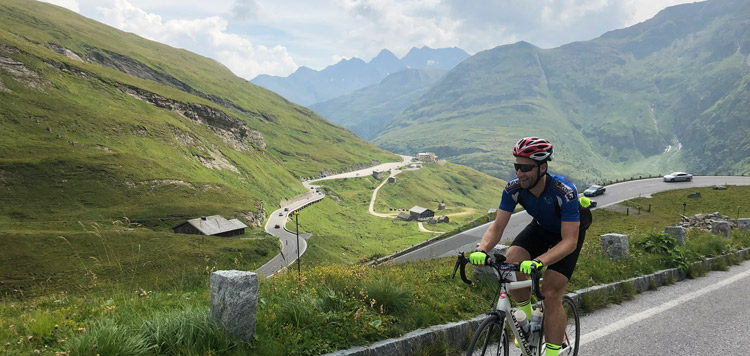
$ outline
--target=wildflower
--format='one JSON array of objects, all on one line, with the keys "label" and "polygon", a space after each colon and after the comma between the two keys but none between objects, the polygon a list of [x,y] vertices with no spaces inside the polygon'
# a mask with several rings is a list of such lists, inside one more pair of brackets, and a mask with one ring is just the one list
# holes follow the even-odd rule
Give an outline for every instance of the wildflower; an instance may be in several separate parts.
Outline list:
[{"label": "wildflower", "polygon": [[35,338],[34,337],[30,335],[31,336],[27,336],[27,340],[30,341],[31,341]]},{"label": "wildflower", "polygon": [[9,348],[11,345],[9,342],[5,344],[5,349],[9,349]]},{"label": "wildflower", "polygon": [[86,329],[84,328],[78,328],[78,333],[85,333],[86,331]]},{"label": "wildflower", "polygon": [[66,340],[64,339],[58,339],[57,342],[62,344],[66,342]]}]

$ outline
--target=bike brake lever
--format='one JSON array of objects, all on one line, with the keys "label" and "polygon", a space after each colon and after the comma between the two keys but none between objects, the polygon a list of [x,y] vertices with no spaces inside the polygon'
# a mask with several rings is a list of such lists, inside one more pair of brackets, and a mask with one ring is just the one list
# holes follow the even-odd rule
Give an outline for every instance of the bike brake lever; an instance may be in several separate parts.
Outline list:
[{"label": "bike brake lever", "polygon": [[458,269],[460,271],[460,275],[463,282],[470,285],[472,284],[472,282],[466,278],[465,269],[466,264],[468,263],[468,259],[465,258],[463,252],[459,252],[456,264],[454,267],[453,276],[452,278],[455,278],[455,274]]},{"label": "bike brake lever", "polygon": [[532,288],[534,293],[538,300],[540,300],[540,301],[545,299],[544,295],[541,292],[540,287],[541,271],[536,268],[537,267],[532,265],[531,278],[532,276]]}]

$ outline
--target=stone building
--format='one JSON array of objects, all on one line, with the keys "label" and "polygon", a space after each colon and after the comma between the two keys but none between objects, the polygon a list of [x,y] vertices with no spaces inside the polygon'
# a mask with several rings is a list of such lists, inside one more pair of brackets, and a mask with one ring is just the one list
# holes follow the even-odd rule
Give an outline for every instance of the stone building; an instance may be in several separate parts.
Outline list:
[{"label": "stone building", "polygon": [[217,236],[228,237],[242,235],[247,225],[236,219],[228,220],[219,215],[215,215],[213,216],[203,217],[187,220],[187,221],[172,228],[174,233]]}]

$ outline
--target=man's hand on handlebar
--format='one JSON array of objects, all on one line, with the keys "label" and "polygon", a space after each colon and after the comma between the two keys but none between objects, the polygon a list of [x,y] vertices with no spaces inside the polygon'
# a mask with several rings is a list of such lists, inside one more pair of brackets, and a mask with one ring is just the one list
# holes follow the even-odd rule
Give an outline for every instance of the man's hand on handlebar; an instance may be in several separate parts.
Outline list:
[{"label": "man's hand on handlebar", "polygon": [[488,256],[485,252],[481,250],[478,250],[470,254],[469,259],[470,263],[474,264],[475,265],[484,265],[486,264],[488,260]]},{"label": "man's hand on handlebar", "polygon": [[538,270],[542,268],[543,267],[543,263],[539,260],[537,259],[533,259],[535,260],[529,260],[521,262],[520,267],[520,272],[524,273],[525,274],[531,274],[532,272],[532,268],[536,270]]}]

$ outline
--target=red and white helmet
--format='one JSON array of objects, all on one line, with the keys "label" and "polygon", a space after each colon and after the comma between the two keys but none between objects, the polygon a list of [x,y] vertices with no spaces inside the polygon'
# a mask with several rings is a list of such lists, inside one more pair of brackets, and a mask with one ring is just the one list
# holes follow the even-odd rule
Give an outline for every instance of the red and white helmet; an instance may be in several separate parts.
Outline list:
[{"label": "red and white helmet", "polygon": [[518,142],[513,149],[513,155],[517,157],[525,157],[536,161],[543,162],[550,160],[552,160],[553,154],[553,146],[549,141],[536,137],[527,137],[518,141]]}]

